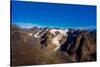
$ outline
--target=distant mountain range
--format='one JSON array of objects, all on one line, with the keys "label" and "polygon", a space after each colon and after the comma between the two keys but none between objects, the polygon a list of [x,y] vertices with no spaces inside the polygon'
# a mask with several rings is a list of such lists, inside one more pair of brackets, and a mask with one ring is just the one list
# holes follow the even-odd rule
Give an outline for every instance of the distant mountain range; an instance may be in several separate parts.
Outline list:
[{"label": "distant mountain range", "polygon": [[[42,28],[38,27],[33,27],[29,29],[23,29],[16,25],[11,25],[11,54],[12,58],[11,62],[12,61],[11,65],[25,65],[42,64],[49,64],[62,63],[79,62],[96,61],[96,29],[74,29],[70,28],[66,29],[58,28],[52,28],[46,27]],[[34,55],[38,53],[39,55],[38,54],[39,58],[38,56],[39,59],[41,53],[44,55],[42,56],[48,57],[51,59],[45,59],[45,58],[41,61],[40,62],[38,58],[37,60],[36,57]],[[53,58],[52,61],[47,61],[52,59],[49,57],[56,54],[57,54],[56,57],[54,56],[52,56],[56,58]],[[32,52],[37,52],[33,54]],[[27,59],[27,60],[25,59],[26,57]],[[19,59],[22,58],[24,59]],[[34,59],[35,58],[35,61]],[[32,59],[34,60],[31,60]],[[56,60],[58,61],[55,61]]]}]

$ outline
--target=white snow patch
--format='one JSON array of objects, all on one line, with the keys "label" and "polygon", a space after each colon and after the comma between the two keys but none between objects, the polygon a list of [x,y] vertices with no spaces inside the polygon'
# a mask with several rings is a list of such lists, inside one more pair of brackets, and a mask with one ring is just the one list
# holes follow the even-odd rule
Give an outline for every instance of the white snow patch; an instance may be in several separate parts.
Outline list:
[{"label": "white snow patch", "polygon": [[[52,40],[52,43],[57,46],[54,50],[55,51],[57,51],[60,47],[61,46],[60,41],[64,35],[65,36],[67,37],[67,35],[68,29],[63,30],[61,29],[51,29],[50,32],[51,34],[56,35]],[[57,36],[56,34],[57,30],[59,32],[60,32]]]},{"label": "white snow patch", "polygon": [[30,33],[29,32],[29,36],[32,36],[34,34]]},{"label": "white snow patch", "polygon": [[38,31],[35,35],[34,33],[34,37],[39,38],[39,34],[41,31],[42,30]]}]

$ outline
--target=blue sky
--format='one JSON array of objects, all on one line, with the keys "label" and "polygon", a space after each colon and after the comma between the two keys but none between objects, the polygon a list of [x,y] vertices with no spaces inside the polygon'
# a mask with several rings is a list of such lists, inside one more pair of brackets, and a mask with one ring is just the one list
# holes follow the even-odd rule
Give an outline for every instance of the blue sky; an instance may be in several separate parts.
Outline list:
[{"label": "blue sky", "polygon": [[26,27],[29,28],[33,26],[48,27],[58,27],[62,28],[73,27],[96,27],[96,6],[83,5],[79,5],[65,4],[47,3],[33,2],[17,1],[12,1],[11,8],[12,6],[11,11],[11,23],[16,24],[22,27]]}]

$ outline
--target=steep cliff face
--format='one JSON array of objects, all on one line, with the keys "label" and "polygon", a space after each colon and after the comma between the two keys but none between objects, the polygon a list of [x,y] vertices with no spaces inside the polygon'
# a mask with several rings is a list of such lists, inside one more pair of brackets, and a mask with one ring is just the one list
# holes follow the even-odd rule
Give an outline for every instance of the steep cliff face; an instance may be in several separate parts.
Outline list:
[{"label": "steep cliff face", "polygon": [[[79,34],[74,37],[73,36],[69,37],[68,37],[67,41],[63,44],[62,43],[61,50],[61,51],[65,51],[71,56],[73,56],[71,57],[75,60],[73,61],[91,61],[96,60],[96,44],[95,39],[90,32],[86,31],[80,31]],[[93,55],[95,56],[90,56]]]}]

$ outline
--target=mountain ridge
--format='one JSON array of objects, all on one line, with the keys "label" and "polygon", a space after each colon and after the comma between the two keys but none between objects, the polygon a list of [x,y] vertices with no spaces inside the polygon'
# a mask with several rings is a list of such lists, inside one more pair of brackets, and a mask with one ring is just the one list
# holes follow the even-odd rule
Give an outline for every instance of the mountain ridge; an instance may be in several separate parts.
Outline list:
[{"label": "mountain ridge", "polygon": [[[28,63],[31,64],[51,64],[53,61],[54,65],[56,63],[66,63],[77,62],[81,62],[96,61],[96,30],[82,29],[84,30],[80,29],[74,29],[68,28],[70,29],[54,28],[48,28],[50,27],[42,28],[35,27],[25,30],[24,30],[15,25],[11,25],[11,39],[12,43],[11,41],[12,53],[12,65],[19,65],[28,64]],[[43,56],[46,58],[44,59],[40,58],[41,59],[42,59],[42,61],[38,61],[39,57],[38,57],[34,60],[32,60],[28,61],[28,59],[33,59],[31,58],[35,59],[31,56],[36,56],[38,52],[38,56],[44,55]],[[18,59],[18,58],[16,58],[20,55],[21,53],[21,55],[19,58],[23,58],[21,57],[22,56],[27,57],[26,59],[24,57],[23,59],[23,60],[19,60]],[[48,61],[51,60],[50,56],[52,55],[52,62]],[[45,57],[49,57],[47,60],[45,60],[47,58]],[[33,63],[31,63],[31,61],[35,62]],[[23,53],[27,53],[28,54],[23,54]],[[19,64],[18,60],[19,61],[20,61],[20,64]],[[19,52],[17,50],[18,48]],[[25,60],[25,62],[24,60],[23,62],[24,58]],[[21,63],[24,62],[26,63]],[[30,52],[27,52],[28,51]],[[39,62],[36,62],[37,61]]]}]

